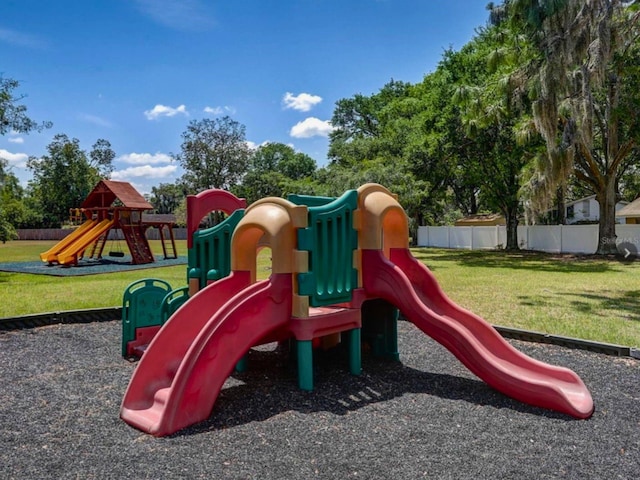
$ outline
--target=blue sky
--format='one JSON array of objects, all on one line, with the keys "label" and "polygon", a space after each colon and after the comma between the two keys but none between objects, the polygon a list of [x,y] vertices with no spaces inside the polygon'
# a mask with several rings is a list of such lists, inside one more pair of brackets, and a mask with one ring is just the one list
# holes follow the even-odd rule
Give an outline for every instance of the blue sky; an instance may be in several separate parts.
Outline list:
[{"label": "blue sky", "polygon": [[0,5],[0,74],[19,81],[30,118],[54,122],[51,129],[26,135],[11,134],[0,138],[0,156],[9,160],[14,172],[24,183],[31,177],[24,167],[27,156],[42,156],[55,133],[63,133],[78,139],[87,151],[99,137],[109,140],[117,156],[112,178],[130,182],[145,194],[155,185],[172,182],[183,173],[169,155],[180,151],[181,136],[190,120],[228,115],[246,126],[246,139],[255,146],[269,141],[286,143],[314,158],[319,166],[325,165],[331,118],[336,101],[359,93],[371,95],[392,79],[415,83],[435,69],[446,47],[460,48],[473,37],[476,28],[485,24],[488,17],[484,1],[460,0],[79,0],[1,0]]}]

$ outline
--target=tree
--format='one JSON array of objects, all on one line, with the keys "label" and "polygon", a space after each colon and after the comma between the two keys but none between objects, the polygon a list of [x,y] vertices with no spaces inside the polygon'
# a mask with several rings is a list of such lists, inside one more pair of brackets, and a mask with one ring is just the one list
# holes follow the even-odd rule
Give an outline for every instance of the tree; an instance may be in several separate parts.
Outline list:
[{"label": "tree", "polygon": [[268,196],[285,196],[294,191],[298,193],[295,187],[299,182],[312,176],[316,170],[316,162],[306,154],[296,151],[290,146],[280,143],[268,143],[257,148],[253,153],[250,159],[248,173],[244,176],[241,186],[235,191],[238,195],[246,198],[249,203]]},{"label": "tree", "polygon": [[68,216],[69,209],[79,206],[98,182],[102,178],[108,175],[111,170],[111,161],[115,158],[115,154],[106,140],[98,140],[89,154],[82,150],[78,139],[69,139],[65,134],[56,134],[47,148],[48,154],[39,158],[31,156],[26,164],[34,176],[29,185],[43,215],[43,224],[47,227],[59,226]]},{"label": "tree", "polygon": [[[409,84],[392,80],[377,93],[369,97],[359,94],[351,98],[338,101],[332,119],[335,128],[330,137],[329,156],[332,160],[327,172],[338,177],[346,172],[356,178],[378,178],[379,182],[395,192],[404,191],[401,200],[414,224],[434,223],[439,221],[444,211],[444,200],[447,195],[446,175],[437,160],[433,163],[437,168],[426,168],[426,139],[422,114],[426,106],[419,88]],[[417,189],[410,195],[411,188]],[[363,175],[355,174],[361,170]]]},{"label": "tree", "polygon": [[178,161],[185,171],[182,179],[192,193],[196,193],[208,189],[216,188],[230,190],[239,183],[247,170],[250,153],[245,137],[245,126],[227,116],[221,118],[196,120],[191,121],[182,136],[181,153],[172,156]]},{"label": "tree", "polygon": [[186,197],[186,189],[183,185],[162,183],[157,187],[152,187],[150,200],[148,201],[153,205],[155,213],[160,214],[173,214],[178,207],[179,207]]},{"label": "tree", "polygon": [[508,0],[498,7],[492,6],[494,20],[510,29],[513,35],[521,35],[537,49],[538,54],[530,58],[518,74],[527,78],[534,99],[532,108],[535,125],[545,141],[547,154],[539,159],[535,174],[529,182],[529,188],[541,211],[548,205],[555,191],[573,174],[596,195],[600,208],[598,254],[616,253],[615,206],[618,199],[620,178],[638,162],[637,150],[639,141],[640,119],[637,114],[640,103],[640,75],[639,10],[637,2],[618,0],[573,0],[534,2]]},{"label": "tree", "polygon": [[452,60],[463,63],[462,74],[458,79],[453,101],[462,108],[462,121],[467,129],[466,134],[472,141],[476,154],[464,159],[466,171],[474,172],[480,188],[479,196],[490,209],[500,211],[506,219],[507,238],[506,250],[519,249],[517,229],[522,211],[521,190],[523,175],[542,147],[541,139],[531,127],[529,113],[531,104],[527,91],[514,73],[522,60],[530,55],[527,44],[521,45],[518,40],[508,35],[498,27],[482,28],[478,35],[457,54],[452,56]]},{"label": "tree", "polygon": [[330,143],[328,157],[334,163],[347,164],[379,156],[381,146],[378,141],[383,134],[384,123],[382,110],[394,100],[405,98],[409,95],[410,84],[391,80],[377,93],[368,97],[361,94],[357,94],[350,98],[338,100],[331,122],[335,129],[330,135]]},{"label": "tree", "polygon": [[39,124],[27,116],[27,107],[19,102],[24,99],[24,95],[20,95],[16,96],[14,92],[19,86],[19,82],[13,79],[0,77],[0,135],[4,135],[9,132],[13,131],[19,133],[28,133],[33,130],[41,130],[45,128],[50,128],[51,122],[43,122]]}]

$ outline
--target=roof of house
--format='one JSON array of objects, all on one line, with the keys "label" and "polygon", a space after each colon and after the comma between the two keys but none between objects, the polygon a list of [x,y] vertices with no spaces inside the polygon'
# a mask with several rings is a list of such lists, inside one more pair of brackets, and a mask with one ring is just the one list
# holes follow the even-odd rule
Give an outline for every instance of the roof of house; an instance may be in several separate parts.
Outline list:
[{"label": "roof of house", "polygon": [[640,217],[640,197],[635,200],[616,212],[616,216],[621,217]]},{"label": "roof of house", "polygon": [[495,213],[493,214],[480,214],[470,215],[466,217],[460,219],[455,222],[455,226],[486,226],[505,225],[506,223],[504,217],[500,214]]},{"label": "roof of house", "polygon": [[[589,196],[578,199],[571,201],[569,201],[565,203],[565,207],[567,207],[578,204],[584,201],[590,200],[594,200],[596,199],[596,195],[594,194]],[[615,203],[618,205],[626,205],[628,202],[622,200]]]},{"label": "roof of house", "polygon": [[574,200],[565,202],[565,207],[569,207],[570,206],[575,205],[582,202],[587,200],[591,200],[596,198],[596,194]]},{"label": "roof of house", "polygon": [[132,209],[143,210],[153,209],[153,207],[129,182],[123,182],[107,180],[101,180],[90,193],[82,204],[82,208],[111,207],[117,199],[124,207]]}]

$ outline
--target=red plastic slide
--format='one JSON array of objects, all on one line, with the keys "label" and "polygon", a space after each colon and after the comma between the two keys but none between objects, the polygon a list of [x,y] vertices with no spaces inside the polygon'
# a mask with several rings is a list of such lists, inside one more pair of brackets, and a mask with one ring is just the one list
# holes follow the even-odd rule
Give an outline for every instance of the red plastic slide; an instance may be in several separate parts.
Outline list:
[{"label": "red plastic slide", "polygon": [[292,286],[290,274],[273,274],[270,279],[250,285],[250,272],[234,272],[229,276],[205,287],[179,308],[153,339],[134,372],[122,403],[121,418],[134,427],[157,436],[167,435],[208,418],[221,388],[236,364],[248,350],[263,338],[287,323],[291,315]]},{"label": "red plastic slide", "polygon": [[368,295],[382,298],[396,305],[411,322],[450,351],[472,372],[492,387],[513,398],[529,404],[558,411],[581,419],[590,417],[594,408],[591,395],[581,379],[572,370],[547,364],[531,358],[520,352],[507,343],[492,326],[479,317],[455,304],[443,292],[431,272],[406,249],[391,249],[389,261],[380,250],[364,250],[362,258],[364,287]]}]

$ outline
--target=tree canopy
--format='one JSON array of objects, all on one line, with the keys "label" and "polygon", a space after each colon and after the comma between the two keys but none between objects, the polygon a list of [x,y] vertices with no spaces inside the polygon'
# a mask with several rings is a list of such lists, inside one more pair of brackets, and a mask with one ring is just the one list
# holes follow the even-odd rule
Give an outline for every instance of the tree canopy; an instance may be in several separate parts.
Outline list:
[{"label": "tree canopy", "polygon": [[245,137],[245,126],[227,116],[213,119],[192,120],[188,125],[187,129],[182,135],[181,151],[173,157],[178,161],[185,171],[182,180],[193,194],[203,190],[214,188],[230,190],[240,183],[247,170],[250,156],[250,150]]}]

